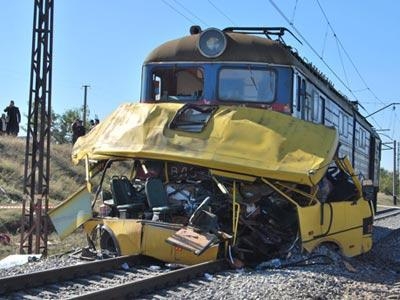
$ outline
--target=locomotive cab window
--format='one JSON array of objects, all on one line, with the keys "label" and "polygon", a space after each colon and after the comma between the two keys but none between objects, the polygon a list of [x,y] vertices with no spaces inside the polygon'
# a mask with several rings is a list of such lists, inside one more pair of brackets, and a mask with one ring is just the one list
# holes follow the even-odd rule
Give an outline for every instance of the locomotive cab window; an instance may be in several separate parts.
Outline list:
[{"label": "locomotive cab window", "polygon": [[218,98],[223,101],[245,101],[265,103],[269,103],[274,102],[276,86],[276,75],[274,71],[265,69],[253,68],[249,66],[248,68],[224,68],[219,72],[218,83]]},{"label": "locomotive cab window", "polygon": [[153,85],[152,100],[161,101],[182,102],[199,100],[202,96],[204,81],[203,71],[198,68],[162,68],[154,70],[152,77]]}]

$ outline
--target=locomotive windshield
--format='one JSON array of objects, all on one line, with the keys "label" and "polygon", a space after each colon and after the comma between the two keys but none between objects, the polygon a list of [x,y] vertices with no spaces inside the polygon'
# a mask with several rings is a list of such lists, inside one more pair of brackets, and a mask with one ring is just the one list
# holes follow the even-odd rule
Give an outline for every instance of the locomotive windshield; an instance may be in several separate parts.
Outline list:
[{"label": "locomotive windshield", "polygon": [[191,67],[185,68],[178,68],[174,67],[172,68],[165,68],[155,69],[152,74],[153,92],[152,100],[160,101],[177,101],[181,102],[194,101],[198,100],[202,97],[202,93],[204,84],[203,77],[203,69]]},{"label": "locomotive windshield", "polygon": [[273,71],[264,69],[253,69],[249,66],[247,69],[243,68],[224,68],[220,71],[218,79],[218,98],[223,101],[246,101],[268,103],[274,101],[275,89],[275,74]]},{"label": "locomotive windshield", "polygon": [[265,66],[245,64],[217,63],[189,64],[166,64],[153,64],[145,65],[143,69],[142,101],[145,102],[179,102],[183,103],[198,102],[218,102],[233,103],[237,102],[241,104],[271,104],[277,100],[278,93],[277,80],[279,71],[275,68],[270,68]]}]

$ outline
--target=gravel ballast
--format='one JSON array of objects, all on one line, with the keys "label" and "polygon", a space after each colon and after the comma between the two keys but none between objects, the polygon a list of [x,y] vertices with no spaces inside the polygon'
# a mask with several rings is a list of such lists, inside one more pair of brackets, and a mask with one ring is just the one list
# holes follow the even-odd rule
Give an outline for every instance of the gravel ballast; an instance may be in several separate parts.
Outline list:
[{"label": "gravel ballast", "polygon": [[[185,299],[323,299],[400,299],[400,246],[400,215],[374,222],[374,245],[371,251],[363,255],[352,258],[344,258],[335,250],[322,246],[310,255],[302,254],[294,254],[288,259],[278,260],[281,265],[278,269],[268,264],[262,264],[257,268],[250,269],[232,270],[212,275],[206,274],[201,278],[182,284],[178,287],[160,291],[155,294],[144,296],[143,299],[160,299],[164,298]],[[64,256],[62,257],[53,257],[7,269],[0,269],[0,277],[10,276],[76,264],[83,262],[71,257]],[[315,258],[304,261],[301,266],[292,266],[295,262],[311,257]],[[285,267],[286,263],[291,265]]]}]

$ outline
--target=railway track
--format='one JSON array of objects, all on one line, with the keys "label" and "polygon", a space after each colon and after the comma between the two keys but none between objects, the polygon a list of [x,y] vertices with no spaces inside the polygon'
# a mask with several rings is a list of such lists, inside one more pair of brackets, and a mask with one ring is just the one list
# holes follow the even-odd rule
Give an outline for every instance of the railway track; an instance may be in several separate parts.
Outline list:
[{"label": "railway track", "polygon": [[400,208],[396,207],[390,207],[384,206],[383,209],[377,211],[374,218],[375,221],[380,220],[394,216],[400,214]]},{"label": "railway track", "polygon": [[[92,262],[86,262],[78,265],[9,277],[0,278],[0,299],[102,299],[114,299],[133,298],[143,296],[186,282],[196,278],[203,277],[205,273],[212,274],[228,268],[226,261],[210,262],[174,270],[161,263],[157,264],[142,256],[125,256]],[[377,223],[387,220],[394,216],[400,214],[400,209],[391,207],[378,211],[375,217]],[[398,230],[389,231],[385,230],[374,242],[380,242]],[[379,225],[375,228],[379,230]]]},{"label": "railway track", "polygon": [[227,263],[223,260],[212,262],[204,263],[175,270],[150,264],[149,260],[142,256],[126,256],[55,269],[10,277],[0,278],[0,299],[115,299],[132,298],[185,282],[204,275],[204,273],[214,273],[227,268]]}]

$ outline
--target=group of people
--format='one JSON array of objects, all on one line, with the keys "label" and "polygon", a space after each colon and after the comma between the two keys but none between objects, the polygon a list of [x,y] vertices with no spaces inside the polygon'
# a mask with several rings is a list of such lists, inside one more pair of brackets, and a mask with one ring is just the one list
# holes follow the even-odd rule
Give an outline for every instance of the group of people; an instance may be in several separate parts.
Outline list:
[{"label": "group of people", "polygon": [[[78,118],[72,123],[71,127],[72,131],[72,143],[75,144],[76,140],[80,137],[86,134],[86,129],[83,123],[83,121]],[[94,119],[96,120],[90,120],[90,125],[89,130],[90,130],[100,123],[98,118]]]},{"label": "group of people", "polygon": [[11,100],[9,106],[7,106],[4,110],[5,113],[2,114],[0,121],[0,135],[8,135],[17,136],[19,131],[19,124],[21,120],[21,117],[20,112],[18,107],[16,107],[13,100]]}]

